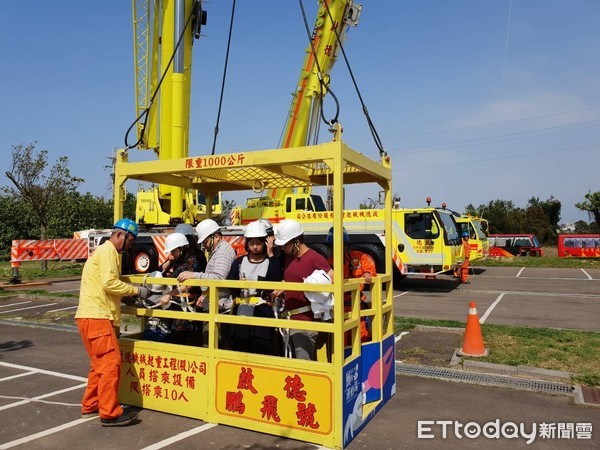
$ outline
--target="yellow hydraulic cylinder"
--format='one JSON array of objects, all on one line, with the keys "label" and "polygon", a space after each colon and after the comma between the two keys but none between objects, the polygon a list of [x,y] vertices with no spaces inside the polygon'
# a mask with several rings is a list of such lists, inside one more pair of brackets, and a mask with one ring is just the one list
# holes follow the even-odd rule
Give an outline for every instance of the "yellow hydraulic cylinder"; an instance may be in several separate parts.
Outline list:
[{"label": "yellow hydraulic cylinder", "polygon": [[[184,151],[185,142],[184,117],[182,106],[184,104],[183,97],[183,93],[185,90],[184,81],[184,75],[180,73],[174,73],[172,77],[172,115],[171,138],[171,158],[176,159],[187,156],[187,152]],[[182,217],[183,211],[183,189],[178,187],[171,187],[171,217]]]}]

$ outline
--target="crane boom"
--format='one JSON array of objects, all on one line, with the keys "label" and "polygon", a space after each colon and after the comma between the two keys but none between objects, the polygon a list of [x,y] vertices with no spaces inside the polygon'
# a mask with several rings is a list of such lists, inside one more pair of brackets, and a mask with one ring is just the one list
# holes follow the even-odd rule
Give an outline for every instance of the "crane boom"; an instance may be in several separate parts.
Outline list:
[{"label": "crane boom", "polygon": [[321,0],[312,34],[310,43],[306,50],[306,55],[297,87],[294,93],[283,137],[282,148],[308,145],[313,144],[310,140],[316,137],[314,133],[320,114],[321,102],[329,85],[329,75],[336,61],[337,53],[341,43],[344,39],[349,25],[356,26],[361,7],[350,0]]},{"label": "crane boom", "polygon": [[[194,38],[199,37],[199,29],[207,20],[200,0],[132,0],[133,16],[135,72],[136,116],[140,119],[137,124],[137,149],[153,149],[160,161],[187,157],[189,150],[189,133],[192,49]],[[182,221],[194,222],[200,219],[205,206],[196,193],[187,191],[179,187],[160,185],[146,191],[139,192],[137,197],[136,220],[140,223],[155,225],[167,225]]]},{"label": "crane boom", "polygon": [[[317,132],[320,118],[323,99],[329,86],[330,74],[335,62],[340,45],[345,39],[348,27],[357,25],[362,6],[356,4],[351,0],[320,0],[317,15],[297,86],[294,92],[280,147],[287,148],[314,144],[318,136]],[[269,191],[267,197],[281,200],[293,190],[289,189],[274,189]]]}]

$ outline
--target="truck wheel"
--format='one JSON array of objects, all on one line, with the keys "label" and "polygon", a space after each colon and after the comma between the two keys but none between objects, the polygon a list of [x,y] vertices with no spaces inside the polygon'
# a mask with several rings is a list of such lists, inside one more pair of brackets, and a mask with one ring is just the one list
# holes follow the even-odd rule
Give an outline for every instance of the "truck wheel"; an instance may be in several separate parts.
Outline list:
[{"label": "truck wheel", "polygon": [[350,249],[360,251],[372,257],[375,263],[376,269],[378,273],[385,273],[385,252],[384,248],[372,243],[356,243],[354,244],[350,243]]},{"label": "truck wheel", "polygon": [[393,283],[394,289],[399,289],[399,286],[402,281],[406,278],[406,275],[403,275],[398,268],[394,265],[393,272]]},{"label": "truck wheel", "polygon": [[136,273],[149,273],[156,270],[158,266],[158,254],[156,249],[149,245],[142,245],[135,248],[131,251],[130,266],[131,272]]},{"label": "truck wheel", "polygon": [[330,247],[324,244],[316,243],[310,243],[312,244],[308,244],[308,246],[323,256],[328,260],[331,256],[331,251]]}]

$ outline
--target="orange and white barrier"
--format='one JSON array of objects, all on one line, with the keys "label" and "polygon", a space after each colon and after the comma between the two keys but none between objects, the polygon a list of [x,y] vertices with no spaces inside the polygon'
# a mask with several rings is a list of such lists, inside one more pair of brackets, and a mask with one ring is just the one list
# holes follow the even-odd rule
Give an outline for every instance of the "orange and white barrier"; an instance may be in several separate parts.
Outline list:
[{"label": "orange and white barrier", "polygon": [[230,235],[226,235],[222,237],[230,243],[236,252],[238,256],[242,256],[248,253],[245,248],[245,238],[243,235],[237,236]]},{"label": "orange and white barrier", "polygon": [[152,236],[153,242],[158,254],[158,262],[160,266],[168,259],[168,255],[165,250],[165,243],[167,234],[160,234]]},{"label": "orange and white barrier", "polygon": [[50,240],[16,240],[12,241],[11,252],[11,263],[16,262],[47,260],[65,260],[88,259],[88,239],[52,239]]}]

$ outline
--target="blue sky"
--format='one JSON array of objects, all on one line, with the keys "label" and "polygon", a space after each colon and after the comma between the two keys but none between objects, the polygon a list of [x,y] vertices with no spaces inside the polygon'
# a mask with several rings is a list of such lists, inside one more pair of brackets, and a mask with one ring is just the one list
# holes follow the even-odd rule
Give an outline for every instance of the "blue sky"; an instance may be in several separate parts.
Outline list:
[{"label": "blue sky", "polygon": [[[393,160],[394,189],[406,207],[423,205],[425,196],[461,212],[469,202],[477,206],[495,199],[511,200],[523,208],[532,195],[545,201],[552,195],[562,202],[562,221],[589,220],[588,215],[573,206],[590,190],[600,190],[600,31],[600,2],[593,0],[504,0],[406,1],[364,0],[359,26],[349,30],[345,48],[362,95],[384,145]],[[37,141],[37,149],[48,149],[51,160],[68,155],[72,172],[86,180],[81,189],[97,195],[110,195],[108,163],[114,149],[123,146],[123,136],[134,117],[134,95],[131,2],[123,0],[105,0],[100,2],[7,0],[0,1],[0,54],[2,59],[0,113],[1,174],[8,170],[11,146]],[[294,0],[238,1],[217,154],[277,147],[307,44],[298,2]],[[209,21],[194,49],[190,155],[210,154],[228,30],[231,1],[215,0],[205,3]],[[344,142],[375,159],[377,152],[346,69],[340,60],[332,72],[332,88],[341,102],[340,119],[344,127]],[[353,208],[377,192],[347,192],[347,207]],[[311,26],[316,12],[315,0],[304,0]],[[148,151],[131,158],[150,158]],[[326,102],[326,113],[334,108]],[[323,130],[321,140],[330,139]],[[10,183],[4,175],[0,184]],[[239,205],[244,199],[233,197]]]}]

